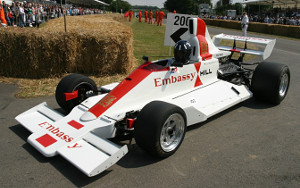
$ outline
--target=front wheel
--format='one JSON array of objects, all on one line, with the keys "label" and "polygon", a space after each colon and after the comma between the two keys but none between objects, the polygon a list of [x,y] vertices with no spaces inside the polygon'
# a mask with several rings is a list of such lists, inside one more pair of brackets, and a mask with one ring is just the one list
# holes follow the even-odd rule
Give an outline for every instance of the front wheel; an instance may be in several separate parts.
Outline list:
[{"label": "front wheel", "polygon": [[139,114],[135,123],[134,136],[137,143],[140,147],[152,155],[160,157],[165,158],[175,153],[180,146],[184,138],[186,130],[186,116],[183,110],[177,106],[167,103],[159,101],[153,101],[144,107]]},{"label": "front wheel", "polygon": [[70,112],[74,107],[78,105],[82,102],[89,97],[97,94],[97,87],[94,81],[87,77],[83,75],[77,74],[70,74],[62,79],[59,83],[56,89],[55,97],[57,102],[60,106],[63,109],[67,112]]}]

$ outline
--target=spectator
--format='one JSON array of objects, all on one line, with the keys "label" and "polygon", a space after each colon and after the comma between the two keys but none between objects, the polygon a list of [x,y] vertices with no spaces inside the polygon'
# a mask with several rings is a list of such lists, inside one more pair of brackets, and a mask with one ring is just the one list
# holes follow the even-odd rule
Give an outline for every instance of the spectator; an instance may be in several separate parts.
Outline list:
[{"label": "spectator", "polygon": [[19,27],[21,27],[21,28],[25,27],[25,12],[24,8],[23,3],[21,3],[19,4],[18,19]]},{"label": "spectator", "polygon": [[158,25],[162,26],[163,16],[164,18],[165,14],[162,10],[159,12],[159,24],[158,22],[157,27]]},{"label": "spectator", "polygon": [[153,14],[152,10],[149,10],[149,19],[148,24],[153,24]]},{"label": "spectator", "polygon": [[247,36],[247,32],[249,21],[249,20],[248,16],[246,12],[245,13],[244,11],[243,16],[241,23],[242,25],[243,36]]},{"label": "spectator", "polygon": [[159,19],[157,18],[159,18],[159,14],[158,10],[156,10],[155,17],[156,17],[155,22],[158,24],[159,23]]},{"label": "spectator", "polygon": [[142,20],[142,13],[143,12],[139,11],[139,22],[143,21]]},{"label": "spectator", "polygon": [[4,10],[1,4],[1,0],[0,2],[0,19],[1,27],[6,27],[7,25],[7,23],[5,17]]},{"label": "spectator", "polygon": [[9,17],[8,16],[9,11],[9,7],[5,2],[4,0],[2,3],[4,12],[5,18],[7,22],[7,25],[10,26],[11,26],[11,22]]},{"label": "spectator", "polygon": [[[17,26],[17,15],[18,9],[17,5],[13,2],[11,8],[10,8],[12,13],[12,17],[11,22],[12,26]],[[18,2],[17,3],[18,5]]]},{"label": "spectator", "polygon": [[146,24],[148,21],[148,12],[147,9],[144,13],[145,19]]}]

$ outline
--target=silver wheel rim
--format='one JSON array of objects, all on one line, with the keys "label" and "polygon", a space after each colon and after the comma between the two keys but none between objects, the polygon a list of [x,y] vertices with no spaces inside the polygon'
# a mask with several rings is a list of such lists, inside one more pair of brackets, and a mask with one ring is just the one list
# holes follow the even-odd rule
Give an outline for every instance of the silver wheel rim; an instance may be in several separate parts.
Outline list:
[{"label": "silver wheel rim", "polygon": [[289,82],[288,73],[287,75],[286,73],[282,75],[279,88],[279,94],[281,97],[285,96],[288,86]]},{"label": "silver wheel rim", "polygon": [[177,148],[183,138],[185,125],[184,119],[181,114],[175,113],[168,117],[163,126],[162,129],[160,137],[160,145],[162,149],[166,152],[168,152],[172,151]]}]

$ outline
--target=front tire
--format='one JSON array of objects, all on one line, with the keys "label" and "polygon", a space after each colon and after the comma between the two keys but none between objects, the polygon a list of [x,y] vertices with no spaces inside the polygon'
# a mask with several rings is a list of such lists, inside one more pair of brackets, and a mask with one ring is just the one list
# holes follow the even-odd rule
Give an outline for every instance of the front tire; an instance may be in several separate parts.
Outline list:
[{"label": "front tire", "polygon": [[273,104],[277,105],[280,104],[287,94],[290,82],[290,71],[287,65],[275,63],[274,63],[265,62],[258,65],[255,70],[252,78],[250,90],[252,91],[255,98],[259,100],[266,101]]},{"label": "front tire", "polygon": [[144,150],[153,155],[158,157],[165,158],[170,156],[175,153],[180,146],[184,138],[186,130],[186,117],[185,113],[182,109],[177,106],[167,103],[159,101],[153,101],[146,105],[141,111],[138,116],[134,126],[134,136],[137,144]]},{"label": "front tire", "polygon": [[[97,87],[94,81],[87,77],[83,75],[77,74],[71,74],[66,76],[59,82],[59,83],[56,89],[55,95],[56,99],[57,102],[62,109],[69,113],[74,107],[78,105],[82,102],[89,97],[97,94]],[[68,100],[67,101],[65,93],[72,93],[76,91],[78,91],[78,97],[74,98],[75,99]]]}]

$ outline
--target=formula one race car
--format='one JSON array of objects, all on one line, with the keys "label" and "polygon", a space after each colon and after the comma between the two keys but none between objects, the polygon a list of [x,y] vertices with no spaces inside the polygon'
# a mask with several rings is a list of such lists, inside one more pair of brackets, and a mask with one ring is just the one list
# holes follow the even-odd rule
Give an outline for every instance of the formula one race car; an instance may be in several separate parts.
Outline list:
[{"label": "formula one race car", "polygon": [[[186,41],[181,40],[175,44],[174,51],[175,58],[164,59],[151,62],[144,56],[145,62],[121,82],[103,86],[99,90],[94,82],[87,77],[77,74],[68,75],[61,80],[56,89],[56,99],[61,108],[70,113],[65,116],[50,108],[44,102],[17,116],[16,120],[33,133],[28,137],[28,142],[46,157],[51,157],[59,154],[78,168],[88,176],[93,176],[102,172],[120,160],[128,151],[127,145],[119,146],[108,139],[124,135],[133,137],[141,148],[150,154],[164,158],[174,154],[181,144],[185,135],[186,127],[206,120],[210,117],[232,106],[248,99],[253,96],[258,99],[278,105],[286,96],[289,88],[290,76],[289,68],[284,64],[262,62],[249,65],[257,65],[255,69],[244,68],[250,64],[243,63],[244,54],[260,55],[265,59],[270,56],[275,44],[275,40],[220,34],[211,39],[204,21],[198,18],[190,19],[189,26],[190,39]],[[261,50],[248,49],[251,43],[256,44]],[[223,40],[233,41],[233,46],[224,46]],[[234,59],[233,53],[240,53],[239,57]],[[243,47],[237,47],[239,43],[243,43]]]}]

